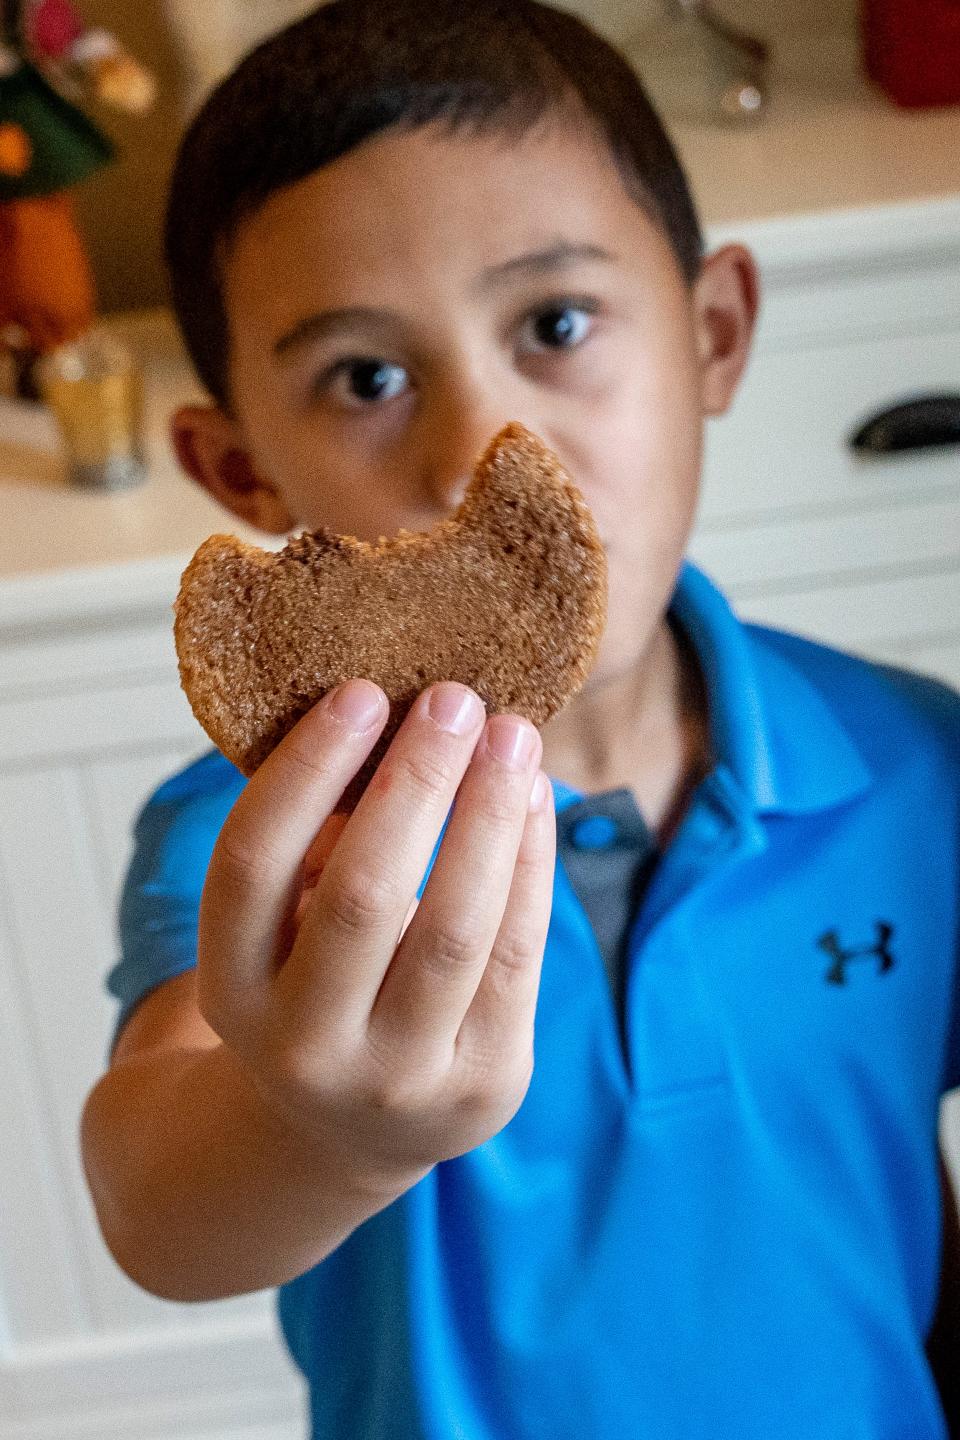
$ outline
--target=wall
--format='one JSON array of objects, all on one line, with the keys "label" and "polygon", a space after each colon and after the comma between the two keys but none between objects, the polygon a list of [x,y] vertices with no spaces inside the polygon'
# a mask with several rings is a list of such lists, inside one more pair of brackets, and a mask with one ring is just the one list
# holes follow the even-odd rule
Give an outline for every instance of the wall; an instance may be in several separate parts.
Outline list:
[{"label": "wall", "polygon": [[118,160],[79,187],[76,195],[79,214],[95,270],[101,307],[106,312],[158,304],[167,297],[161,247],[163,207],[176,147],[185,120],[220,74],[264,34],[310,8],[312,0],[77,0],[86,22],[109,29],[157,76],[161,90],[155,108],[146,117],[130,117],[102,107],[91,107],[89,112],[118,145]]},{"label": "wall", "polygon": [[[152,114],[137,119],[98,109],[95,116],[117,143],[121,155],[116,163],[81,186],[76,198],[95,269],[102,307],[106,311],[158,304],[165,296],[160,237],[164,198],[177,140],[185,119],[211,84],[260,37],[310,8],[312,0],[78,0],[87,22],[112,29],[158,76],[162,93]],[[660,0],[567,0],[566,7],[594,22],[606,34],[618,42],[638,33],[658,10]],[[778,37],[828,18],[835,24],[838,10],[852,15],[857,0],[788,0],[776,8]],[[740,18],[761,34],[769,33],[771,8],[766,0],[726,0],[723,13]]]},{"label": "wall", "polygon": [[101,306],[106,311],[158,304],[165,296],[161,254],[161,228],[164,197],[180,128],[189,74],[160,0],[78,0],[86,22],[112,30],[158,78],[160,89],[157,103],[148,116],[132,117],[100,107],[88,107],[90,113],[115,142],[119,152],[117,161],[86,181],[76,192],[79,215],[94,266]]}]

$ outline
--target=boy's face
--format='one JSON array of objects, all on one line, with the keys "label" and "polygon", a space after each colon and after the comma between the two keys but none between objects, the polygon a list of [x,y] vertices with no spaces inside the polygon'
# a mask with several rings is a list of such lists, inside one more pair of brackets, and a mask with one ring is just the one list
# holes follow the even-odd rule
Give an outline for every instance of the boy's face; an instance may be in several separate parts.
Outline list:
[{"label": "boy's face", "polygon": [[[521,140],[447,135],[435,128],[377,136],[319,172],[271,197],[240,229],[224,266],[234,418],[184,411],[175,422],[192,471],[243,518],[267,528],[321,527],[367,539],[433,526],[459,503],[476,458],[505,422],[520,420],[559,456],[593,511],[609,559],[610,619],[593,678],[637,663],[668,603],[694,515],[701,464],[703,416],[726,409],[745,361],[756,300],[755,276],[748,253],[735,246],[711,256],[692,296],[665,237],[627,193],[606,147],[586,130],[556,123]],[[228,450],[245,452],[250,472],[222,462]]]}]

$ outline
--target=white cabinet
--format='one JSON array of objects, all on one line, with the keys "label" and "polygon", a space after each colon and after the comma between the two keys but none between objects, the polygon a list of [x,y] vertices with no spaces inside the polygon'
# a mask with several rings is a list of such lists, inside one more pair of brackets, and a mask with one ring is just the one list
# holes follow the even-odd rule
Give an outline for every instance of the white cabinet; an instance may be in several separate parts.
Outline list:
[{"label": "white cabinet", "polygon": [[102,983],[116,952],[113,921],[118,887],[129,857],[131,819],[159,779],[208,747],[176,683],[167,583],[176,583],[172,566],[166,583],[151,595],[128,576],[125,603],[76,619],[91,602],[96,578],[83,579],[31,623],[0,624],[0,1094],[0,1431],[7,1440],[131,1440],[135,1437],[242,1437],[246,1440],[302,1440],[302,1392],[275,1331],[272,1299],[260,1296],[200,1307],[168,1304],[145,1295],[118,1270],[103,1246],[83,1179],[76,1139],[84,1095],[102,1071],[116,1010]]},{"label": "white cabinet", "polygon": [[723,583],[742,613],[776,626],[800,631],[849,649],[929,671],[960,687],[960,444],[860,458],[848,441],[866,420],[898,403],[922,395],[953,394],[960,409],[960,200],[870,213],[820,219],[815,252],[796,255],[796,234],[781,226],[760,226],[752,245],[761,263],[764,297],[752,360],[732,412],[708,427],[704,491],[692,552]]}]

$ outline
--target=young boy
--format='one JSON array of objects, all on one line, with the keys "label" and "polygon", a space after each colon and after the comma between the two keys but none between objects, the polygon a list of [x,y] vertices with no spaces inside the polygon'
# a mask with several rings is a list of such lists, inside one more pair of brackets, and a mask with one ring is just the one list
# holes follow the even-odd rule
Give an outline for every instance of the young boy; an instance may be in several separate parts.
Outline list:
[{"label": "young boy", "polygon": [[739,622],[709,580],[683,561],[698,491],[704,418],[728,409],[747,361],[759,287],[750,254],[737,245],[706,255],[681,169],[629,66],[577,19],[538,3],[337,1],[261,47],[210,99],[184,143],[173,185],[167,238],[177,313],[212,404],[179,411],[174,431],[184,467],[233,513],[271,533],[321,525],[362,537],[431,527],[457,506],[475,458],[502,424],[519,419],[557,452],[590,504],[609,557],[609,625],[586,687],[541,734],[515,716],[486,717],[472,692],[444,681],[421,696],[349,821],[329,819],[386,720],[386,697],[360,676],[312,709],[248,783],[214,753],[162,786],[141,815],[122,910],[123,957],[109,981],[122,1006],[111,1066],[84,1112],[84,1158],[107,1244],[128,1274],[157,1295],[197,1300],[279,1285],[283,1331],[310,1385],[313,1436],[405,1440],[683,1437],[932,1440],[947,1432],[926,1352],[941,1276],[938,1101],[960,1078],[956,1000],[960,701],[939,685]]}]

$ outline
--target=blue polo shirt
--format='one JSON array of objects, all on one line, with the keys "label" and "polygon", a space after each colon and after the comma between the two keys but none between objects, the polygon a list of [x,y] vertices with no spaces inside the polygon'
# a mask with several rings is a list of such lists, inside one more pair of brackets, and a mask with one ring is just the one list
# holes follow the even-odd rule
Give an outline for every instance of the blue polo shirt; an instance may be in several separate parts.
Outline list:
[{"label": "blue polo shirt", "polygon": [[[944,1440],[946,1429],[923,1349],[938,1293],[941,1218],[936,1149],[939,1097],[960,1082],[960,1011],[957,984],[960,875],[960,698],[936,682],[867,663],[783,633],[742,624],[702,573],[685,566],[670,611],[695,648],[705,677],[715,763],[627,919],[621,969],[613,971],[560,853],[536,1022],[534,1075],[524,1103],[504,1131],[466,1156],[446,1162],[278,1295],[280,1319],[292,1354],[308,1379],[315,1440],[687,1440],[703,1434],[723,1440]],[[122,958],[108,981],[125,1015],[152,986],[194,963],[197,903],[213,840],[244,781],[220,756],[207,757],[160,789],[142,813],[121,910]],[[613,851],[625,821],[621,802],[588,817],[577,848]],[[558,821],[586,797],[556,783]]]}]

